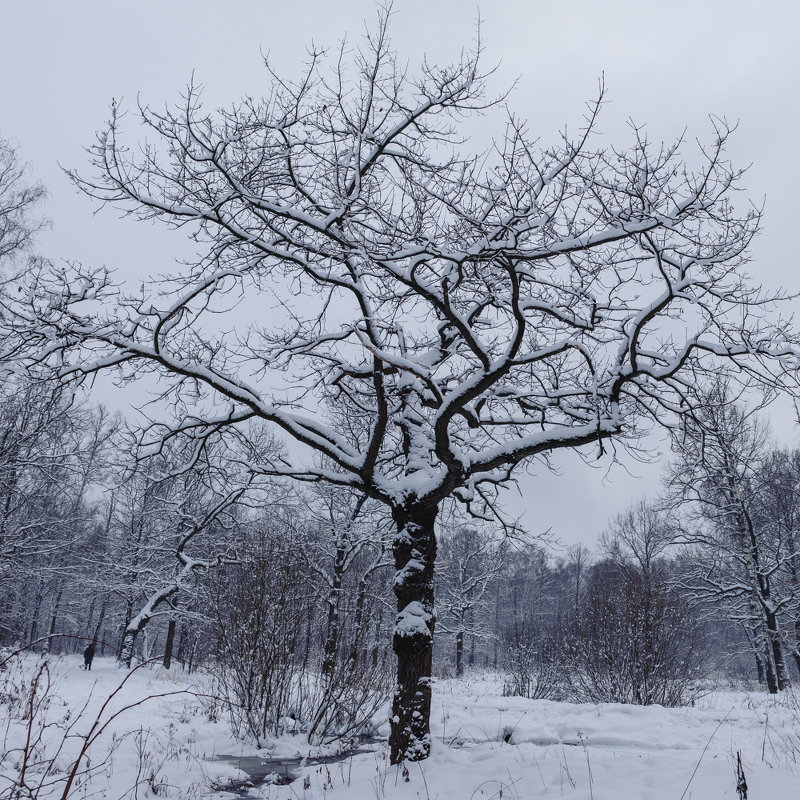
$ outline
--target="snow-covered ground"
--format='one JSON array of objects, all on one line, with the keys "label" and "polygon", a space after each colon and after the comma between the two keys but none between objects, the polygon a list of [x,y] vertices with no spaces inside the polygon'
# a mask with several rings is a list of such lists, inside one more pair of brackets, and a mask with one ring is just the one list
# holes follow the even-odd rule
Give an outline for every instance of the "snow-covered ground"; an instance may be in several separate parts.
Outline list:
[{"label": "snow-covered ground", "polygon": [[[293,784],[260,786],[247,796],[280,800],[383,800],[466,800],[552,798],[575,800],[701,800],[737,797],[735,767],[737,750],[741,752],[751,800],[798,800],[800,796],[800,702],[789,692],[778,698],[755,692],[712,692],[690,708],[633,707],[612,704],[580,705],[502,697],[500,681],[490,678],[435,682],[432,757],[422,763],[408,765],[407,772],[388,765],[384,745],[334,763],[306,766]],[[231,737],[222,709],[208,695],[204,678],[158,668],[137,669],[119,688],[125,676],[110,659],[96,659],[92,672],[80,670],[78,657],[57,658],[49,664],[50,689],[44,706],[31,715],[25,692],[41,663],[32,656],[0,673],[0,798],[17,797],[10,792],[22,769],[32,797],[60,797],[86,735],[98,734],[75,772],[69,798],[222,798],[235,796],[220,789],[230,778],[243,777],[234,766],[213,759],[222,754],[257,756],[259,751]],[[311,755],[300,736],[277,741],[269,757]]]}]

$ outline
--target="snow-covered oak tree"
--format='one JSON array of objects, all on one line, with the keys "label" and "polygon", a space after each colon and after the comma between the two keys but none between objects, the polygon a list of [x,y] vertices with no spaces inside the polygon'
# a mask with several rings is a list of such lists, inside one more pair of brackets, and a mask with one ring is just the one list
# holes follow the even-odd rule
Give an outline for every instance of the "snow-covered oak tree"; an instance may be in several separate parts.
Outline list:
[{"label": "snow-covered oak tree", "polygon": [[399,664],[390,738],[392,761],[424,758],[429,752],[431,642],[434,625],[433,572],[437,513],[449,499],[482,514],[521,465],[562,449],[637,441],[652,423],[667,423],[687,409],[684,389],[704,373],[729,369],[772,382],[785,382],[797,363],[791,332],[770,315],[761,293],[748,287],[742,269],[760,218],[756,210],[737,213],[729,201],[740,175],[724,158],[729,126],[713,121],[711,139],[686,163],[680,151],[687,144],[653,145],[639,128],[626,148],[600,147],[594,131],[600,100],[589,108],[583,129],[553,146],[539,147],[523,120],[511,115],[488,150],[472,155],[464,138],[468,118],[501,106],[488,99],[477,48],[443,69],[424,62],[414,77],[390,48],[385,14],[359,50],[344,49],[331,61],[314,52],[300,80],[285,80],[269,69],[269,93],[214,112],[205,110],[193,85],[175,110],[138,109],[150,139],[138,149],[123,145],[123,116],[116,106],[92,150],[95,175],[74,178],[87,193],[138,218],[185,229],[197,244],[199,257],[148,283],[140,294],[116,287],[107,271],[71,267],[39,275],[8,300],[17,335],[26,336],[39,361],[55,362],[64,380],[114,370],[124,379],[155,374],[176,417],[165,433],[216,431],[257,419],[272,423],[291,441],[288,457],[251,465],[264,473],[347,487],[389,506],[396,528],[393,544],[397,614],[393,643]]}]

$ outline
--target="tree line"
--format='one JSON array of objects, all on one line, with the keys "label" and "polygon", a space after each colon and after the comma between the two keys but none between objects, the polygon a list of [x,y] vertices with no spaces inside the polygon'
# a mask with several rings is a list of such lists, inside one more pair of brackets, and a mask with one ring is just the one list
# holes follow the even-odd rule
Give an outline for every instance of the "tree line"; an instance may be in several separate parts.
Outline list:
[{"label": "tree line", "polygon": [[[284,479],[255,480],[246,469],[258,447],[270,458],[281,446],[264,431],[253,428],[248,438],[201,438],[190,460],[183,440],[145,456],[122,421],[51,384],[19,380],[0,401],[0,643],[8,647],[34,645],[53,653],[79,653],[89,641],[128,668],[136,660],[155,658],[192,670],[202,665],[215,670],[241,732],[261,739],[284,728],[289,714],[313,739],[342,734],[362,726],[391,689],[388,627],[392,620],[392,520],[381,505],[353,492],[321,485],[303,489]],[[695,422],[686,427],[663,477],[663,492],[619,514],[601,535],[595,553],[582,545],[562,549],[520,531],[454,516],[438,529],[435,673],[462,675],[467,668],[502,671],[509,693],[560,699],[679,704],[713,680],[751,677],[773,693],[785,688],[800,674],[800,451],[777,448],[761,415],[718,382],[706,392]]]}]

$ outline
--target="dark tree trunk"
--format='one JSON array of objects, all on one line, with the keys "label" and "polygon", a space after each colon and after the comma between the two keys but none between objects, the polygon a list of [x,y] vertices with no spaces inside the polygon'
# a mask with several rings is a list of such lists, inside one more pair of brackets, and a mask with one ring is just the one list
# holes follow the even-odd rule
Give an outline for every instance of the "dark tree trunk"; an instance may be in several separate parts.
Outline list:
[{"label": "dark tree trunk", "polygon": [[326,635],[323,659],[321,671],[324,681],[329,683],[333,677],[339,641],[340,625],[340,610],[345,559],[345,551],[341,540],[336,551],[333,568],[333,576],[327,600],[328,610],[326,625]]},{"label": "dark tree trunk", "polygon": [[475,665],[476,651],[476,640],[474,624],[474,612],[470,613],[471,618],[470,623],[472,627],[471,629],[470,638],[469,665],[473,669]]},{"label": "dark tree trunk", "polygon": [[793,658],[798,671],[798,675],[800,676],[800,617],[796,617],[794,624],[794,645],[792,651]]},{"label": "dark tree trunk", "polygon": [[363,623],[364,608],[366,599],[366,578],[362,577],[359,582],[356,601],[354,621],[354,633],[349,658],[351,666],[357,664],[359,652],[366,646],[366,639],[361,635],[364,633],[362,629]]},{"label": "dark tree trunk", "polygon": [[183,667],[185,668],[186,662],[186,627],[182,623],[179,639],[177,657]]},{"label": "dark tree trunk", "polygon": [[57,625],[58,613],[60,609],[60,605],[63,594],[63,587],[60,587],[58,591],[54,602],[47,644],[47,651],[52,653],[53,643],[53,638],[55,634]]},{"label": "dark tree trunk", "polygon": [[168,624],[168,628],[164,654],[163,659],[163,665],[167,670],[171,667],[172,656],[176,625],[176,620],[170,620]]},{"label": "dark tree trunk", "polygon": [[763,660],[758,652],[754,652],[755,661],[756,661],[757,674],[757,678],[759,685],[763,685],[766,683],[766,679],[764,667]]},{"label": "dark tree trunk", "polygon": [[456,677],[462,677],[464,673],[463,655],[464,645],[464,634],[463,630],[459,630],[456,635]]},{"label": "dark tree trunk", "polygon": [[38,634],[38,623],[43,596],[43,594],[40,589],[37,589],[34,606],[32,614],[32,618],[29,636],[29,643],[33,643],[35,641]]},{"label": "dark tree trunk", "polygon": [[119,648],[119,655],[118,657],[121,664],[122,662],[122,654],[128,630],[132,617],[132,604],[129,600],[126,604],[125,616]]},{"label": "dark tree trunk", "polygon": [[[307,671],[311,654],[312,638],[312,623],[314,615],[312,609],[308,608],[306,615],[306,627],[303,648],[304,646],[301,671],[304,675]],[[297,640],[301,637],[297,636],[291,636],[289,647],[290,656],[294,656],[297,644]],[[263,734],[266,735],[266,728]]]},{"label": "dark tree trunk", "polygon": [[383,621],[383,606],[379,604],[378,613],[375,626],[375,632],[373,642],[371,662],[373,667],[377,667],[379,660],[379,643],[381,638]]},{"label": "dark tree trunk", "polygon": [[[88,639],[90,635],[96,600],[93,598],[90,604],[86,619],[86,623],[84,629],[83,639]],[[82,649],[80,640],[76,639],[74,649],[75,653]]]},{"label": "dark tree trunk", "polygon": [[775,677],[777,689],[782,691],[790,686],[790,681],[787,670],[784,656],[783,647],[778,627],[777,615],[769,611],[766,615],[766,623],[775,669]]},{"label": "dark tree trunk", "polygon": [[494,631],[492,639],[493,641],[493,669],[497,672],[498,666],[499,643],[500,621],[500,593],[498,588],[495,595],[495,616]]},{"label": "dark tree trunk", "polygon": [[393,545],[393,551],[396,573],[394,584],[398,613],[393,638],[393,648],[397,658],[397,685],[394,696],[389,740],[391,764],[396,764],[405,760],[414,761],[426,758],[430,751],[431,678],[433,633],[435,624],[433,575],[436,546],[434,527],[438,506],[411,504],[392,510],[397,530]]},{"label": "dark tree trunk", "polygon": [[770,694],[776,694],[778,691],[778,681],[774,662],[769,641],[763,641],[764,650],[763,657],[763,664],[767,689]]},{"label": "dark tree trunk", "polygon": [[[100,635],[105,617],[107,602],[106,598],[104,596],[101,606],[97,622],[92,639],[92,644],[97,645]],[[105,643],[103,640],[102,647],[102,654],[105,655]]]}]

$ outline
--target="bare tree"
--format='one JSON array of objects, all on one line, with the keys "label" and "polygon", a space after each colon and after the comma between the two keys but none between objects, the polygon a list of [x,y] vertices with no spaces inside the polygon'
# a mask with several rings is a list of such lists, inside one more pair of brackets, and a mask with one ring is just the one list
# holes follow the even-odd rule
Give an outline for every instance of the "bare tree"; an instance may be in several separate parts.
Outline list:
[{"label": "bare tree", "polygon": [[571,588],[573,616],[578,616],[581,599],[587,580],[587,576],[593,560],[592,552],[584,545],[579,544],[568,547],[566,555],[561,564],[561,568],[566,572]]},{"label": "bare tree", "polygon": [[40,621],[49,609],[49,632],[54,634],[65,588],[82,570],[83,550],[94,526],[94,502],[89,498],[97,484],[98,474],[113,423],[102,410],[92,411],[84,404],[76,403],[72,393],[48,382],[33,382],[19,378],[8,380],[0,393],[0,610],[0,638],[35,640],[47,630],[47,622]]},{"label": "bare tree", "polygon": [[211,113],[192,84],[175,110],[138,109],[152,142],[137,150],[124,145],[123,114],[116,104],[92,151],[96,176],[73,178],[87,193],[132,215],[187,230],[203,253],[169,278],[156,278],[139,294],[120,289],[105,270],[68,267],[38,273],[20,293],[12,286],[3,304],[14,317],[13,335],[35,349],[32,361],[52,363],[64,380],[113,370],[124,379],[155,374],[176,416],[164,435],[212,433],[256,418],[273,424],[296,443],[287,458],[252,465],[265,473],[347,487],[389,506],[396,529],[393,545],[397,615],[392,642],[399,666],[390,735],[391,760],[420,759],[429,755],[435,522],[444,501],[452,497],[477,514],[492,515],[496,493],[525,462],[593,444],[601,454],[611,440],[634,445],[653,424],[671,425],[687,408],[687,389],[705,373],[726,371],[783,386],[797,363],[794,334],[769,312],[769,300],[746,282],[742,267],[760,219],[757,210],[735,211],[730,199],[740,175],[725,158],[729,125],[714,119],[710,139],[687,164],[680,152],[688,143],[653,144],[639,127],[626,148],[601,147],[595,130],[604,93],[588,109],[582,130],[540,147],[523,120],[511,114],[496,142],[481,154],[464,153],[465,120],[492,107],[476,48],[448,67],[424,63],[413,78],[390,48],[386,12],[358,50],[343,47],[332,67],[315,51],[299,81],[285,80],[270,70],[269,94]]},{"label": "bare tree", "polygon": [[765,512],[763,520],[780,565],[772,579],[780,582],[782,596],[787,598],[786,611],[789,616],[788,627],[792,632],[792,641],[790,649],[796,666],[800,674],[800,450],[787,451],[778,449],[771,452],[763,463],[762,498]]},{"label": "bare tree", "polygon": [[[495,662],[507,672],[504,693],[532,698],[564,699],[564,633],[573,615],[572,600],[573,596],[572,575],[566,576],[563,570],[552,568],[546,551],[540,545],[530,542],[520,548],[511,546],[511,541],[504,544],[503,569],[496,583],[495,612],[496,634],[502,657]],[[586,554],[582,552],[581,557],[585,568]]]},{"label": "bare tree", "polygon": [[34,219],[31,215],[32,210],[44,198],[45,190],[40,184],[32,184],[25,180],[25,166],[19,163],[15,149],[8,141],[0,138],[0,265],[26,251],[30,246],[32,237],[45,224],[40,220]]},{"label": "bare tree", "polygon": [[455,673],[460,677],[464,672],[464,654],[465,636],[470,635],[473,641],[477,638],[489,638],[486,621],[480,611],[488,605],[489,592],[503,565],[503,556],[507,551],[503,550],[497,536],[486,530],[473,527],[461,527],[442,533],[438,559],[437,580],[437,613],[440,629],[455,638]]},{"label": "bare tree", "polygon": [[120,664],[130,668],[137,638],[156,614],[181,610],[177,604],[191,593],[197,578],[235,558],[231,540],[244,512],[243,500],[252,487],[254,473],[235,469],[235,457],[221,437],[203,437],[193,445],[187,440],[181,440],[156,455],[139,461],[136,468],[112,494],[115,546],[110,554],[119,582],[111,585],[124,601],[125,611],[119,657]]},{"label": "bare tree", "polygon": [[794,593],[780,580],[781,574],[796,560],[787,536],[776,536],[780,531],[777,507],[769,502],[773,477],[767,467],[770,452],[768,427],[757,415],[758,408],[747,410],[732,393],[727,382],[717,382],[708,390],[698,390],[704,401],[679,446],[679,457],[671,472],[670,485],[675,497],[683,505],[688,521],[687,541],[697,548],[697,567],[689,584],[698,598],[716,601],[726,606],[729,614],[743,623],[753,647],[759,673],[772,693],[789,686],[779,622],[781,614],[791,603]]},{"label": "bare tree", "polygon": [[345,491],[338,487],[320,486],[308,498],[308,535],[301,548],[301,554],[307,564],[307,569],[317,575],[325,588],[324,604],[326,608],[325,643],[321,672],[324,680],[329,681],[334,675],[337,660],[340,656],[340,637],[342,630],[343,603],[348,579],[356,581],[355,629],[360,632],[368,584],[375,573],[385,570],[391,566],[387,553],[391,520],[387,520],[382,506],[369,502],[365,496]]},{"label": "bare tree", "polygon": [[664,512],[651,503],[640,501],[615,518],[607,530],[600,535],[600,546],[606,557],[623,567],[631,562],[646,575],[658,569],[659,562],[668,550],[683,540],[682,532],[678,526],[669,524]]}]

